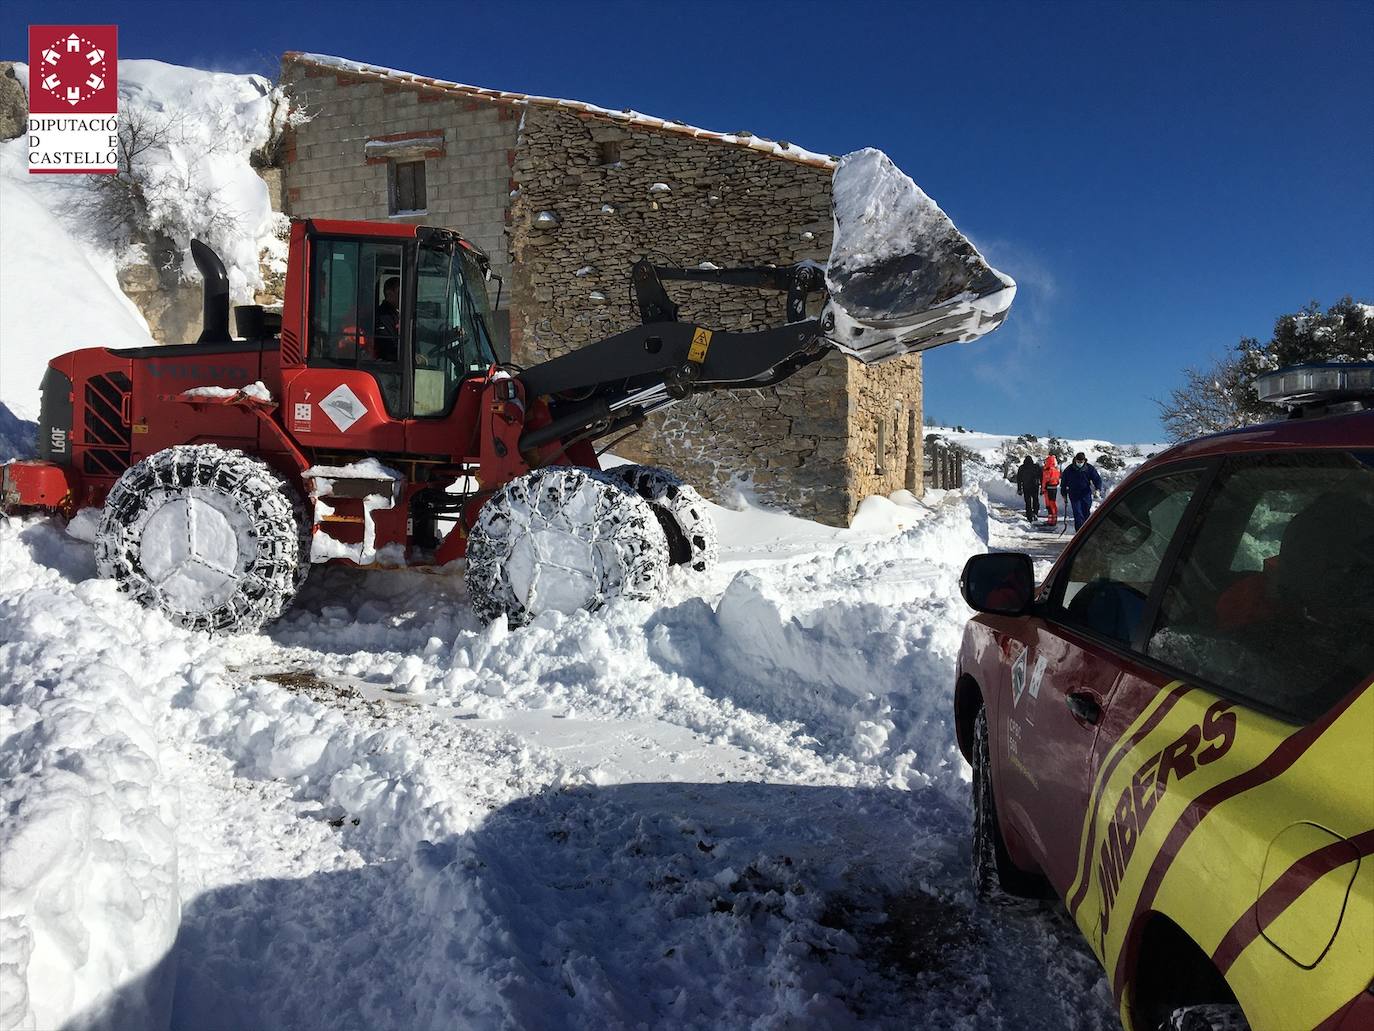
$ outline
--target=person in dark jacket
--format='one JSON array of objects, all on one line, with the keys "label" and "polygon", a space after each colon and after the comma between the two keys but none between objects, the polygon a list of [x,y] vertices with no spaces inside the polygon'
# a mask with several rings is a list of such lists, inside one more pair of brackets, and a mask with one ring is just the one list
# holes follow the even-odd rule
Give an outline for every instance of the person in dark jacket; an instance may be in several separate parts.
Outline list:
[{"label": "person in dark jacket", "polygon": [[1030,456],[1026,456],[1016,473],[1017,493],[1023,497],[1027,521],[1033,524],[1039,513],[1039,500],[1041,489],[1041,471],[1039,466]]},{"label": "person in dark jacket", "polygon": [[1101,477],[1093,465],[1087,462],[1084,452],[1078,452],[1074,457],[1073,462],[1063,470],[1060,485],[1060,495],[1068,500],[1073,516],[1073,525],[1075,533],[1086,520],[1091,510],[1094,492],[1103,492],[1103,486]]}]

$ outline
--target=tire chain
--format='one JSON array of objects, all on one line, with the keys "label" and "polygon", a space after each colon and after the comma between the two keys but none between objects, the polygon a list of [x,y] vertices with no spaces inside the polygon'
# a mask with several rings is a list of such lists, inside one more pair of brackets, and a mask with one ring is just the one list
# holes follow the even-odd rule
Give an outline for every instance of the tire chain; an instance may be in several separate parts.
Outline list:
[{"label": "tire chain", "polygon": [[665,534],[652,507],[620,481],[600,471],[570,466],[553,466],[531,472],[504,485],[483,506],[468,541],[466,583],[473,608],[482,622],[490,622],[504,613],[513,627],[527,623],[536,615],[519,600],[509,579],[507,564],[523,526],[515,511],[523,511],[548,525],[568,512],[567,501],[589,489],[596,491],[595,524],[582,528],[581,539],[614,550],[623,576],[615,577],[613,569],[603,565],[603,573],[610,575],[583,607],[593,612],[613,598],[647,601],[656,597],[666,573],[668,549]]},{"label": "tire chain", "polygon": [[621,465],[605,471],[649,503],[662,523],[669,542],[669,559],[671,565],[687,565],[695,571],[704,572],[714,567],[718,559],[719,545],[715,523],[701,495],[672,472],[659,467],[639,465]]},{"label": "tire chain", "polygon": [[[295,491],[263,462],[238,451],[209,444],[174,446],[149,456],[126,470],[108,494],[94,544],[98,574],[118,581],[120,588],[146,607],[161,610],[171,620],[191,630],[243,632],[254,630],[278,616],[296,594],[309,571],[310,526],[305,522],[303,504]],[[165,501],[190,492],[192,488],[214,491],[227,498],[247,519],[257,545],[255,555],[238,576],[234,592],[224,603],[207,612],[185,613],[171,606],[157,585],[148,580],[140,559],[141,534],[154,510],[148,504],[157,497]]]}]

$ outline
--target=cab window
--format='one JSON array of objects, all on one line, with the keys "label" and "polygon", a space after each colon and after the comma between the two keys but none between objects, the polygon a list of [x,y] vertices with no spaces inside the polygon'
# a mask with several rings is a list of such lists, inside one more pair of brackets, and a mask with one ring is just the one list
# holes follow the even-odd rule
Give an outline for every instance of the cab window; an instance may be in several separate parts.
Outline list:
[{"label": "cab window", "polygon": [[496,361],[487,328],[485,286],[476,262],[465,260],[461,247],[448,244],[421,247],[417,259],[414,414],[421,417],[443,414],[450,410],[460,382],[467,376],[485,372]]},{"label": "cab window", "polygon": [[1231,458],[1224,465],[1177,562],[1146,645],[1147,655],[1274,713],[1303,723],[1316,718],[1346,693],[1374,675],[1374,452],[1322,452]]},{"label": "cab window", "polygon": [[1130,645],[1140,627],[1148,597],[1168,545],[1200,482],[1201,470],[1191,470],[1161,476],[1133,486],[1108,509],[1077,547],[1054,590],[1051,612],[1054,621]]},{"label": "cab window", "polygon": [[312,247],[312,294],[309,318],[309,364],[313,366],[356,368],[367,371],[376,379],[388,411],[394,416],[403,415],[400,333],[402,246],[365,241],[318,239]]}]

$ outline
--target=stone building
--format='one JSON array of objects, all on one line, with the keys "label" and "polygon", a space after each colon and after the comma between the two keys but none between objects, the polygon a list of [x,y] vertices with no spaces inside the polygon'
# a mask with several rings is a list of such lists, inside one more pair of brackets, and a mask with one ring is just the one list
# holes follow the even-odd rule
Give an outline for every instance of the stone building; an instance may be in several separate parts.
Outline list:
[{"label": "stone building", "polygon": [[[632,112],[614,112],[583,103],[477,88],[333,59],[293,53],[283,58],[283,85],[308,117],[287,141],[282,169],[285,211],[295,216],[396,220],[453,227],[487,251],[503,284],[496,332],[516,363],[527,366],[636,324],[629,291],[630,265],[644,255],[683,266],[787,263],[827,257],[831,240],[830,185],[834,159],[746,133],[720,134]],[[864,496],[904,488],[921,493],[921,364],[918,355],[871,369],[835,354],[770,389],[703,395],[652,416],[644,428],[615,447],[627,459],[666,466],[717,500],[742,487],[760,502],[838,525],[846,524]],[[742,330],[780,324],[785,314],[781,295],[692,284],[668,284],[685,318],[716,328]]]}]

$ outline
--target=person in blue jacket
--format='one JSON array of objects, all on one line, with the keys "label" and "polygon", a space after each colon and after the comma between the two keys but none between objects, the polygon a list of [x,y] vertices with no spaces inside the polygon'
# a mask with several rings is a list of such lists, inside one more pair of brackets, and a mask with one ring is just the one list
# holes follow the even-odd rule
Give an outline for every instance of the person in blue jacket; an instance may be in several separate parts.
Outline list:
[{"label": "person in blue jacket", "polygon": [[1094,492],[1103,492],[1102,480],[1096,468],[1088,462],[1084,453],[1080,451],[1074,457],[1072,464],[1063,470],[1060,483],[1060,495],[1068,500],[1073,516],[1073,526],[1075,533],[1087,519],[1091,510]]}]

